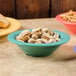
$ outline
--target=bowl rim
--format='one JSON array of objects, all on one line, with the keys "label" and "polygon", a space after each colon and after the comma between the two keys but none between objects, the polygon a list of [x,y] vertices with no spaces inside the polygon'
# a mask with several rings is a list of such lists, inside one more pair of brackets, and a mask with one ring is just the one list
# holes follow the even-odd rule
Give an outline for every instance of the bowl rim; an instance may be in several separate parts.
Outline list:
[{"label": "bowl rim", "polygon": [[64,24],[72,25],[76,25],[76,22],[72,22],[63,20],[60,16],[61,15],[63,15],[67,13],[63,13],[61,14],[60,14],[56,16],[56,20]]},{"label": "bowl rim", "polygon": [[[60,31],[54,30],[53,31],[57,33],[61,36],[61,40],[57,42],[52,43],[40,44],[28,43],[21,42],[17,40],[16,41],[16,36],[17,36],[24,30],[19,30],[21,31],[17,31],[12,33],[7,36],[7,39],[11,42],[15,44],[20,45],[33,46],[42,46],[40,47],[45,46],[46,47],[51,46],[55,46],[63,44],[69,41],[70,40],[70,36],[69,35],[65,33]],[[29,29],[27,30],[31,30],[33,29]]]}]

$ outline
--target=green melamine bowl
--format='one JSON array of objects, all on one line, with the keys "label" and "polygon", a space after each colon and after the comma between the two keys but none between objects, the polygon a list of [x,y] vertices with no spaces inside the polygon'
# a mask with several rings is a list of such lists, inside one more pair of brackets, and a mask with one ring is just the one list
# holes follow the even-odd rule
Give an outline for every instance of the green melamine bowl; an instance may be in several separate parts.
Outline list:
[{"label": "green melamine bowl", "polygon": [[[17,40],[16,41],[16,36],[20,34],[23,30],[19,30],[21,31],[12,32],[14,33],[9,34],[7,38],[8,38],[9,41],[13,43],[18,45],[23,52],[24,50],[24,53],[31,56],[38,57],[48,56],[52,54],[58,47],[59,49],[59,46],[69,41],[70,40],[70,36],[69,35],[65,33],[60,31],[54,30],[52,30],[60,35],[60,39],[62,39],[58,42],[51,43],[43,44],[39,44],[29,43],[21,42]],[[30,29],[30,31],[31,31],[31,30]]]}]

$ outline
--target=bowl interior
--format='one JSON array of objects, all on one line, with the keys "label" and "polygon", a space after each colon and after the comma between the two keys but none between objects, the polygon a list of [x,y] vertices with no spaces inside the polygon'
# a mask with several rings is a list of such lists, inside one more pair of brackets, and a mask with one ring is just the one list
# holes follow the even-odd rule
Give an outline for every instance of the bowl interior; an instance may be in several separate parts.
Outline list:
[{"label": "bowl interior", "polygon": [[56,16],[56,20],[65,25],[66,27],[72,34],[76,34],[76,22],[71,22],[63,20],[63,19],[59,16],[67,13],[65,13],[61,14]]},{"label": "bowl interior", "polygon": [[[70,37],[69,35],[65,33],[60,31],[54,30],[52,30],[60,35],[60,38],[61,40],[57,42],[44,44],[40,44],[28,43],[21,42],[17,40],[16,41],[16,36],[17,36],[24,30],[19,30],[21,31],[12,32],[14,33],[9,34],[7,38],[8,38],[9,41],[18,45],[22,45],[33,46],[46,46],[44,47],[50,46],[54,46],[63,44],[69,41]],[[30,31],[32,30],[30,29],[29,29]]]}]

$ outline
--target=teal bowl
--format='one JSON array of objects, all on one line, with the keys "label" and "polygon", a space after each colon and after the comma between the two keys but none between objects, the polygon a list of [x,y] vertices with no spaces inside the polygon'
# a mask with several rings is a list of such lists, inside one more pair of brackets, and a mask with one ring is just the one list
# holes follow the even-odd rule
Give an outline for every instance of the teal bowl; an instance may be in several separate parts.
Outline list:
[{"label": "teal bowl", "polygon": [[[49,56],[50,55],[58,48],[63,44],[69,41],[70,40],[70,36],[69,35],[65,33],[60,31],[54,30],[54,32],[58,33],[60,35],[60,39],[62,39],[58,42],[51,43],[43,44],[39,44],[29,43],[21,42],[17,40],[16,41],[16,36],[20,34],[23,30],[19,30],[21,31],[12,32],[14,33],[9,34],[7,38],[8,38],[9,41],[13,43],[18,45],[21,50],[25,52],[24,53],[31,56],[38,57]],[[31,31],[31,30],[30,29],[30,31]]]}]

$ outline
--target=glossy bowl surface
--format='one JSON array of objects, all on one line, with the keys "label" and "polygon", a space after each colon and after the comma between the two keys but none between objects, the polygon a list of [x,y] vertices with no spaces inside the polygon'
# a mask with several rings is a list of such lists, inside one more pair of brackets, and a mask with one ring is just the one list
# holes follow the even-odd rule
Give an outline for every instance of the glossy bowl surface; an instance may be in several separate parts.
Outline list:
[{"label": "glossy bowl surface", "polygon": [[[63,32],[58,31],[54,30],[54,32],[56,32],[60,35],[60,39],[62,39],[58,42],[51,43],[43,44],[39,44],[29,43],[21,42],[17,40],[16,41],[16,36],[20,34],[23,30],[19,30],[21,31],[12,32],[14,33],[9,34],[7,38],[8,38],[9,41],[13,43],[18,45],[22,51],[23,50],[25,53],[26,54],[27,54],[31,56],[39,57],[48,56],[52,54],[59,46],[69,41],[70,37],[69,35]],[[30,31],[31,31],[31,30],[30,29]]]}]

